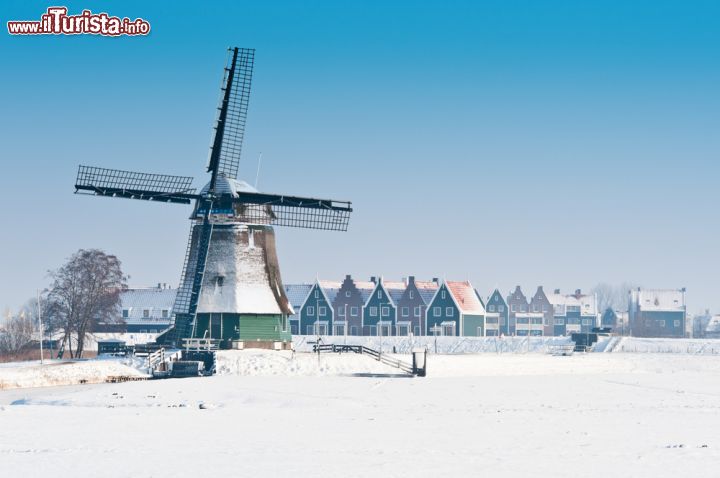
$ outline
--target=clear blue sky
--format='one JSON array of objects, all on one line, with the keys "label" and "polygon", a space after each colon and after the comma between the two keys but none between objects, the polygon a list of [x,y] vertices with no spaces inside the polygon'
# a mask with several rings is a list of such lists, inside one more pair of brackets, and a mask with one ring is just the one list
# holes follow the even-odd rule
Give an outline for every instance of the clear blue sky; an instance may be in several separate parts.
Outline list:
[{"label": "clear blue sky", "polygon": [[151,21],[149,37],[9,37],[5,21],[38,18],[51,3],[3,1],[0,41],[0,135],[2,226],[0,254],[0,307],[16,307],[48,283],[46,273],[79,248],[99,247],[120,257],[133,285],[177,284],[187,237],[189,207],[72,195],[77,164],[192,175],[202,184],[226,47],[239,45],[258,49],[241,174],[253,182],[258,154],[263,151],[261,190],[353,200],[356,211],[348,233],[278,230],[278,247],[285,282],[369,275],[468,278],[486,295],[497,285],[505,293],[518,283],[529,293],[542,283],[546,289],[588,289],[599,282],[633,281],[647,287],[687,287],[690,312],[708,307],[720,313],[718,185],[720,133],[720,6],[714,1],[495,1],[454,2],[205,2],[66,2],[71,14],[86,9]]}]

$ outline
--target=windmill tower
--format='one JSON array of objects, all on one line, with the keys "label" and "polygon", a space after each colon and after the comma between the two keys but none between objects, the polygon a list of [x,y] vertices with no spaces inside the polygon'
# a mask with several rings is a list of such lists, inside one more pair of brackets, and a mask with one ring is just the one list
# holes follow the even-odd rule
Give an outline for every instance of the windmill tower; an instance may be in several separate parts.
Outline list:
[{"label": "windmill tower", "polygon": [[254,49],[231,48],[229,52],[207,169],[211,180],[198,192],[192,188],[193,177],[187,177],[133,172],[86,166],[79,166],[75,187],[75,193],[183,204],[195,204],[190,218],[191,226],[181,279],[173,310],[174,326],[160,338],[164,341],[178,346],[183,338],[202,337],[239,341],[265,346],[269,343],[290,343],[288,317],[293,311],[284,292],[275,245],[274,226],[283,226],[340,231],[346,231],[352,210],[350,202],[261,193],[242,180],[237,179],[254,63]]}]

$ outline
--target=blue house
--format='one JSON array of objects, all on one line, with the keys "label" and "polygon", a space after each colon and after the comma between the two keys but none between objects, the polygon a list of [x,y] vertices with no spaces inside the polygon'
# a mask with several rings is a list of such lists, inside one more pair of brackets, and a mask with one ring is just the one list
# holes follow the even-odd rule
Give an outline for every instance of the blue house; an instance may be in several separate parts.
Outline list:
[{"label": "blue house", "polygon": [[312,335],[331,335],[334,315],[333,307],[333,303],[342,283],[329,281],[322,281],[318,280],[311,287],[300,309],[299,328],[301,334]]},{"label": "blue house", "polygon": [[314,284],[287,284],[284,286],[286,295],[290,304],[294,310],[294,314],[288,317],[292,335],[298,335],[301,333],[300,320],[300,312]]},{"label": "blue house", "polygon": [[507,303],[498,289],[495,289],[488,299],[486,305],[486,336],[505,335],[510,335],[510,330],[508,316],[509,313]]},{"label": "blue house", "polygon": [[363,307],[363,335],[379,335],[386,336],[395,335],[396,323],[396,306],[390,294],[383,283],[382,276],[377,279],[372,278],[376,284],[375,288]]},{"label": "blue house", "polygon": [[485,336],[485,310],[475,290],[469,282],[444,281],[437,290],[428,307],[426,318],[426,328],[428,335],[459,336]]}]

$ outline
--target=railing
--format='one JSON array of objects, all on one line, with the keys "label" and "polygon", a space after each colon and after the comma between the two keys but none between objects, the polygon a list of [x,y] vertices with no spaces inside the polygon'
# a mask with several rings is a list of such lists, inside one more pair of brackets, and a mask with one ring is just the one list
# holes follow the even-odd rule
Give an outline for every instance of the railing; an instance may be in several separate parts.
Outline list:
[{"label": "railing", "polygon": [[159,365],[165,362],[165,348],[160,348],[160,349],[148,355],[147,359],[148,361],[148,370],[153,371]]},{"label": "railing", "polygon": [[360,345],[345,345],[333,344],[321,345],[315,344],[312,350],[317,353],[327,352],[336,353],[342,353],[349,352],[367,355],[376,360],[389,366],[397,368],[407,373],[412,374],[414,373],[412,365],[402,361],[387,356],[376,350]]},{"label": "railing", "polygon": [[204,350],[218,350],[221,341],[219,339],[197,338],[183,338],[182,341],[182,347],[186,350],[193,350],[197,351]]}]

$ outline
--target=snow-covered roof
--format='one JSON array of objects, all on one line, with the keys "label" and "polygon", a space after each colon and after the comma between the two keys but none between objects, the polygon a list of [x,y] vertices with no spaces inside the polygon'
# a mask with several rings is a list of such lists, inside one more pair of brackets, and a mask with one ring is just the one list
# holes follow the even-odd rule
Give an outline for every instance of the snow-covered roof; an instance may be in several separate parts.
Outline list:
[{"label": "snow-covered roof", "polygon": [[363,303],[367,302],[368,299],[372,293],[376,286],[374,282],[368,281],[354,281],[354,283],[359,292],[360,292]]},{"label": "snow-covered roof", "polygon": [[631,300],[638,305],[641,310],[648,311],[681,311],[685,310],[685,294],[684,290],[668,289],[636,289],[631,292]]},{"label": "snow-covered roof", "polygon": [[478,315],[484,315],[485,310],[475,291],[475,290],[469,281],[458,282],[454,281],[446,281],[445,284],[455,300],[456,303],[463,314]]},{"label": "snow-covered roof", "polygon": [[342,285],[342,282],[337,281],[319,280],[318,282],[325,293],[330,304],[333,304],[338,293]]},{"label": "snow-covered roof", "polygon": [[439,286],[437,282],[433,281],[421,281],[415,280],[415,284],[422,299],[425,304],[429,304],[431,302],[433,297]]},{"label": "snow-covered roof", "polygon": [[303,304],[313,285],[311,284],[286,284],[284,286],[286,294],[290,303],[296,310],[300,308]]},{"label": "snow-covered roof", "polygon": [[[122,310],[127,312],[126,322],[132,323],[149,319],[157,319],[169,321],[177,291],[176,289],[158,288],[133,288],[121,292],[120,298]],[[144,317],[146,309],[148,312],[148,317]],[[163,310],[167,311],[165,317],[163,317]]]},{"label": "snow-covered roof", "polygon": [[708,323],[705,329],[706,332],[715,333],[720,332],[720,315],[714,315],[708,322]]},{"label": "snow-covered roof", "polygon": [[594,294],[579,294],[581,295],[571,294],[566,295],[555,293],[551,294],[546,294],[547,299],[555,309],[555,315],[562,316],[566,314],[567,307],[578,307],[582,315],[597,315],[597,302]]},{"label": "snow-covered roof", "polygon": [[383,281],[383,284],[394,303],[397,304],[407,287],[406,283],[402,282],[394,281]]}]

